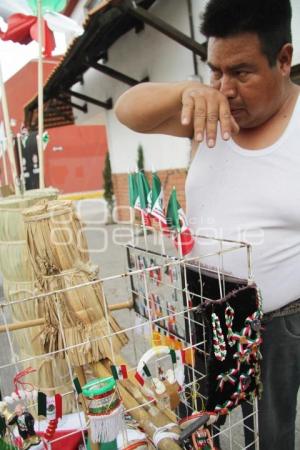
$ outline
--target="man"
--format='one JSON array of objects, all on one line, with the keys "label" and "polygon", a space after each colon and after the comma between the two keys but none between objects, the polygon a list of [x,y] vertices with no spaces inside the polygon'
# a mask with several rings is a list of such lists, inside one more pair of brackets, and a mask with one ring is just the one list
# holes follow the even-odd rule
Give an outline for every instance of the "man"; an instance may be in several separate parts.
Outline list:
[{"label": "man", "polygon": [[[300,379],[300,301],[300,278],[298,272],[300,265],[300,152],[298,143],[300,139],[300,111],[299,88],[291,82],[290,76],[293,48],[291,42],[291,8],[289,0],[208,0],[200,31],[208,38],[208,63],[211,69],[211,85],[207,86],[193,81],[174,83],[147,83],[136,86],[121,96],[116,107],[116,114],[121,122],[136,131],[148,133],[160,133],[193,138],[199,142],[199,148],[190,168],[186,185],[187,211],[192,230],[197,234],[208,224],[213,224],[215,237],[249,241],[253,246],[253,266],[255,279],[262,291],[265,320],[262,373],[264,390],[259,406],[260,450],[294,450],[296,403]],[[237,276],[243,276],[240,261],[233,256],[225,270]],[[201,245],[195,245],[193,255],[201,254]]]}]

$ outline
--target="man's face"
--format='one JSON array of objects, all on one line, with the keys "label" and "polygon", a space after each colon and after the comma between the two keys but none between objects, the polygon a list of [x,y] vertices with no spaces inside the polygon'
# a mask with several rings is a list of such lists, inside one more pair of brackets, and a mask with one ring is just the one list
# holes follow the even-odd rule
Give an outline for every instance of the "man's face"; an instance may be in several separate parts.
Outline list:
[{"label": "man's face", "polygon": [[283,76],[277,63],[274,67],[270,66],[266,56],[262,53],[260,41],[256,34],[248,33],[225,38],[210,38],[208,44],[208,63],[211,69],[211,86],[219,90],[228,98],[230,105],[232,114],[241,128],[254,128],[266,122],[278,109],[283,87]]}]

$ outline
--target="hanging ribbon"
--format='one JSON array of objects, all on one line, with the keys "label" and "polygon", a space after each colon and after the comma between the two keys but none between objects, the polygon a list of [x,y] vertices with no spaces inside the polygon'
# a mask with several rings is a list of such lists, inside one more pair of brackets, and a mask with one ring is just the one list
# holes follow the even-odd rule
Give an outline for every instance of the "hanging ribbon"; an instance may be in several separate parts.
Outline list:
[{"label": "hanging ribbon", "polygon": [[[24,391],[33,391],[34,389],[34,387],[32,383],[22,381],[22,378],[31,373],[36,372],[36,371],[37,370],[30,367],[26,369],[25,369],[22,371],[18,373],[17,373],[13,379],[13,383],[15,387],[15,392],[20,399],[21,399],[21,397],[19,391],[19,387],[22,387]],[[27,388],[29,387],[30,389]]]}]

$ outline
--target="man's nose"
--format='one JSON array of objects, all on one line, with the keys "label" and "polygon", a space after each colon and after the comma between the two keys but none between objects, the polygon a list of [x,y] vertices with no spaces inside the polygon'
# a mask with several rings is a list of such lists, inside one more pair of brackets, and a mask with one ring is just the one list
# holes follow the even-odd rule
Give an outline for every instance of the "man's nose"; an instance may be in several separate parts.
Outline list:
[{"label": "man's nose", "polygon": [[224,74],[221,79],[220,82],[220,86],[219,88],[220,92],[228,98],[232,98],[236,97],[237,92],[236,83],[234,79],[230,76]]}]

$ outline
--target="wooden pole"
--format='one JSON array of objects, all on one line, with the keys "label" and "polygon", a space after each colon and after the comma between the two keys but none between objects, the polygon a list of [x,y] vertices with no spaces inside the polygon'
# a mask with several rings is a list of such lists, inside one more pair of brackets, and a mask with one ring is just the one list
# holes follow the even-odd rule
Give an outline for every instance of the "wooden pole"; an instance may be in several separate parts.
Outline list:
[{"label": "wooden pole", "polygon": [[[5,325],[0,325],[0,333],[6,332],[6,330],[10,331],[14,331],[38,326],[43,326],[45,323],[45,318],[37,318],[39,319],[34,319],[22,322],[18,322]],[[114,311],[128,308],[128,309],[132,308],[133,305],[132,300],[129,300],[124,302],[111,305],[110,304],[108,308],[110,311]],[[81,311],[78,311],[77,314],[80,315]],[[85,313],[85,310],[82,312]]]},{"label": "wooden pole", "polygon": [[13,139],[10,124],[7,100],[5,87],[2,74],[2,68],[0,62],[0,90],[2,95],[1,99],[2,103],[3,116],[6,134],[7,142],[7,146],[10,163],[12,172],[13,180],[13,185],[16,193],[19,194],[20,192],[18,183],[18,179],[15,160],[14,151]]},{"label": "wooden pole", "polygon": [[23,159],[22,149],[21,136],[19,132],[17,135],[17,144],[19,160],[20,174],[20,180],[21,192],[23,193],[25,190],[25,180],[24,176]]},{"label": "wooden pole", "polygon": [[44,176],[44,160],[43,137],[44,128],[43,101],[43,54],[44,32],[42,12],[42,0],[37,0],[38,24],[38,39],[39,43],[38,50],[39,48],[38,55],[38,134],[37,141],[38,145],[39,165],[39,188],[42,189],[45,187]]},{"label": "wooden pole", "polygon": [[[144,406],[144,407],[151,415],[151,410],[155,416],[159,417],[159,414],[164,416],[164,418],[167,417],[169,421],[176,423],[177,419],[175,414],[170,410],[166,407],[162,412],[162,409],[154,405],[154,403],[148,405],[143,405],[147,402],[147,400],[144,396],[142,392],[141,388],[138,384],[134,376],[134,372],[129,370],[128,375],[128,379],[122,380],[122,385],[126,388],[128,392],[132,394],[139,404]],[[127,361],[124,360],[121,355],[116,355],[116,363],[119,365],[127,365]],[[104,360],[103,363],[108,370],[110,370],[110,363],[108,360]]]},{"label": "wooden pole", "polygon": [[4,178],[4,184],[7,185],[8,185],[7,165],[6,159],[5,148],[5,146],[3,140],[1,143],[1,153],[3,166]]}]

